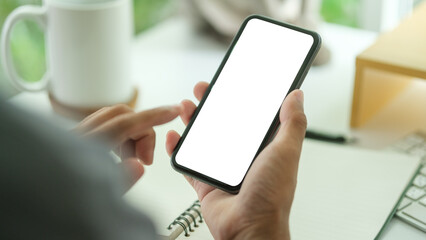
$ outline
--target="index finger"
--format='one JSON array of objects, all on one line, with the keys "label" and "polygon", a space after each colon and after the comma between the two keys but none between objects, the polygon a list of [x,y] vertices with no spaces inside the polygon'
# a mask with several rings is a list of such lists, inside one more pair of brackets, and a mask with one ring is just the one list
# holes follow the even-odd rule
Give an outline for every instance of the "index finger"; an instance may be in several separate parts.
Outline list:
[{"label": "index finger", "polygon": [[98,135],[105,134],[116,144],[120,144],[129,139],[133,139],[135,140],[141,137],[145,134],[147,129],[166,123],[176,118],[180,114],[181,110],[181,105],[176,105],[174,106],[160,107],[136,113],[123,114],[99,126],[89,133],[89,134],[93,135],[100,134]]}]

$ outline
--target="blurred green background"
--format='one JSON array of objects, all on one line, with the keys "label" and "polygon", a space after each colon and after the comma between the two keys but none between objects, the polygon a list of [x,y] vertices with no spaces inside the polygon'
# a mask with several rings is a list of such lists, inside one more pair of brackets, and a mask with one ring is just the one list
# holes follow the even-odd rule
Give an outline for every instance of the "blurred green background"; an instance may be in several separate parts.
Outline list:
[{"label": "blurred green background", "polygon": [[[41,30],[35,23],[28,21],[22,21],[16,25],[12,32],[11,41],[11,46],[14,62],[18,72],[26,81],[38,81],[42,76],[46,69],[44,42],[44,36]],[[135,33],[139,33],[171,15],[176,6],[176,1],[168,0],[134,0]],[[357,14],[360,0],[322,0],[321,14],[325,21],[342,24],[353,27],[358,27],[357,18]],[[0,0],[0,30],[1,30],[5,19],[10,12],[20,5],[30,4],[41,5],[42,0]],[[6,80],[2,69],[0,66],[0,91],[7,97],[13,96],[17,92]]]},{"label": "blurred green background", "polygon": [[334,23],[340,24],[352,27],[359,27],[358,17],[358,13],[360,8],[360,0],[322,0],[322,3],[320,11],[322,17],[324,21]]}]

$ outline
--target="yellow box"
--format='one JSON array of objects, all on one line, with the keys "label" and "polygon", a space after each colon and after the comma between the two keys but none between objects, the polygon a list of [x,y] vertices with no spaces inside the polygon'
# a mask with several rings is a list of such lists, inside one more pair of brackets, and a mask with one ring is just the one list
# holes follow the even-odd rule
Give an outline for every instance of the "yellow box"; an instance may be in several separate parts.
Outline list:
[{"label": "yellow box", "polygon": [[[356,68],[352,107],[351,122],[351,127],[360,127],[370,119],[391,100],[396,96],[409,84],[411,79],[417,78],[426,80],[426,2],[424,2],[415,9],[411,15],[401,22],[399,26],[390,32],[381,35],[374,44],[357,56],[356,61]],[[422,103],[426,107],[426,103]]]}]

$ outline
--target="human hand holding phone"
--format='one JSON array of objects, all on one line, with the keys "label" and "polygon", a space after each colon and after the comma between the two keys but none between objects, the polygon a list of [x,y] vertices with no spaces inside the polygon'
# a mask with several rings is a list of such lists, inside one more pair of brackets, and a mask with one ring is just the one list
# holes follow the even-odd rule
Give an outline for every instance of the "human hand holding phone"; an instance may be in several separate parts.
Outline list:
[{"label": "human hand holding phone", "polygon": [[270,142],[276,133],[279,126],[279,110],[286,96],[292,91],[300,87],[320,47],[321,39],[317,33],[258,15],[252,15],[245,20],[230,46],[216,73],[211,81],[174,151],[171,157],[171,164],[175,170],[228,192],[237,193],[240,189],[249,169],[258,155]]},{"label": "human hand holding phone", "polygon": [[[294,90],[287,97],[281,107],[279,118],[281,125],[273,141],[265,148],[260,153],[249,170],[238,195],[227,193],[190,177],[185,176],[197,193],[201,204],[203,215],[210,230],[215,239],[290,239],[289,228],[289,215],[294,195],[297,179],[297,173],[300,154],[307,124],[303,108],[303,93],[299,90]],[[195,104],[187,100],[182,101],[183,109],[180,115],[184,123],[188,124],[192,115],[196,108]],[[169,155],[172,154],[180,138],[179,134],[174,131],[170,131],[167,136],[166,147]],[[208,87],[208,83],[198,83],[193,90],[196,97],[199,101]]]}]

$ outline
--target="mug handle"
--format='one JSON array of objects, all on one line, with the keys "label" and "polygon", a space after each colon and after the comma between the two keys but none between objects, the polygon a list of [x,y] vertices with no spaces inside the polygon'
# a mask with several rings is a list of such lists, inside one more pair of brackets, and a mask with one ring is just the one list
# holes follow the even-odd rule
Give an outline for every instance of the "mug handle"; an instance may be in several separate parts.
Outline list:
[{"label": "mug handle", "polygon": [[27,82],[22,79],[17,73],[13,63],[10,46],[10,39],[11,31],[14,26],[18,21],[27,19],[28,20],[33,20],[41,26],[43,30],[45,30],[46,24],[46,7],[30,6],[21,6],[13,11],[7,18],[4,25],[2,32],[1,45],[1,58],[6,75],[12,84],[18,89],[22,91],[27,91],[34,92],[44,90],[47,86],[49,75],[48,70],[44,75],[40,81],[32,83]]}]

